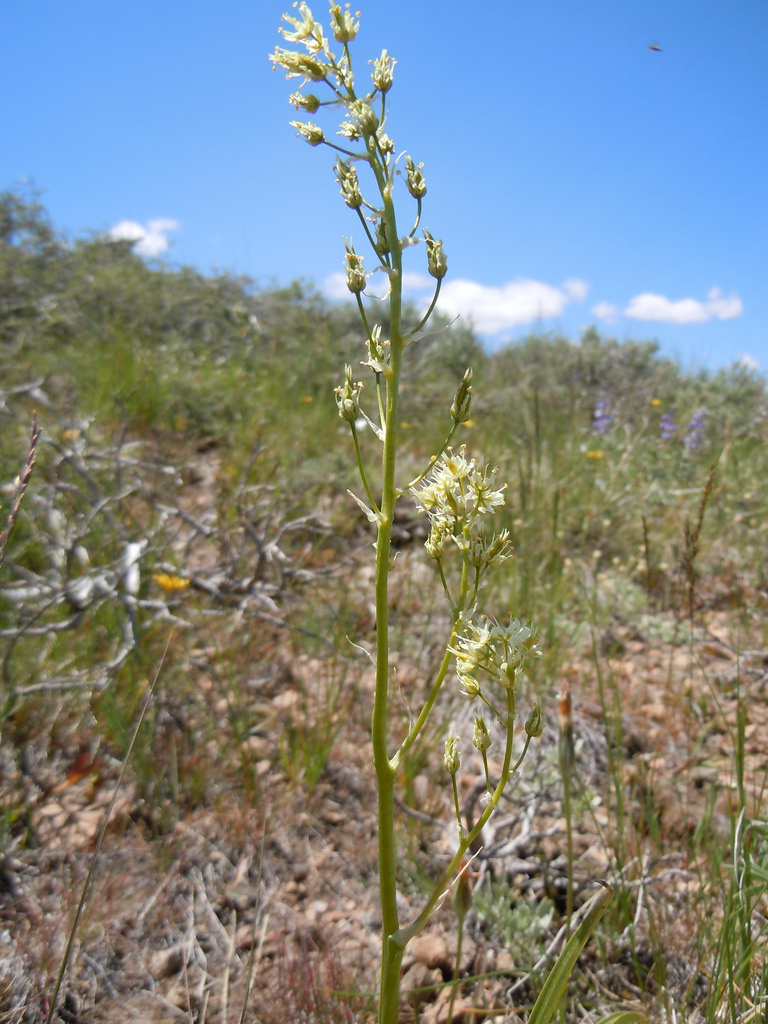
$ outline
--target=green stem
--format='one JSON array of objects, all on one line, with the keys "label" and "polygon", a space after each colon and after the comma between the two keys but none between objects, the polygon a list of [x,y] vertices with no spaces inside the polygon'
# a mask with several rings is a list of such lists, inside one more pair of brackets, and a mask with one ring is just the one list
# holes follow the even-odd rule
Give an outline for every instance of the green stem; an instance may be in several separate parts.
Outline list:
[{"label": "green stem", "polygon": [[441,279],[438,279],[433,297],[428,309],[417,326],[412,332],[414,335],[420,331],[425,325],[429,319],[434,309],[438,299],[441,288]]},{"label": "green stem", "polygon": [[372,336],[365,308],[361,294],[358,292],[355,293],[359,312],[366,331],[366,336],[369,341]]},{"label": "green stem", "polygon": [[566,921],[566,940],[570,937],[574,900],[574,870],[573,839],[570,767],[563,772],[563,801],[566,826],[567,858]]},{"label": "green stem", "polygon": [[409,239],[412,239],[418,229],[421,218],[422,208],[422,201],[421,197],[417,197],[417,212],[414,224],[409,234]]},{"label": "green stem", "polygon": [[372,741],[374,765],[377,779],[379,880],[382,921],[382,949],[378,1024],[398,1024],[399,1013],[400,969],[404,947],[391,941],[399,928],[396,894],[396,847],[394,825],[394,789],[395,771],[388,754],[389,613],[388,586],[391,557],[391,532],[398,493],[395,485],[397,444],[399,388],[404,344],[402,332],[402,254],[399,248],[395,212],[386,169],[373,159],[371,163],[384,203],[384,214],[387,237],[392,240],[390,280],[390,373],[386,388],[386,415],[382,461],[382,496],[376,548],[376,678],[372,724]]},{"label": "green stem", "polygon": [[530,742],[530,736],[526,736],[524,748],[515,766],[511,767],[512,750],[514,743],[515,693],[510,688],[507,692],[507,701],[506,744],[503,765],[499,781],[489,798],[486,806],[474,826],[462,835],[457,851],[449,864],[434,887],[430,896],[419,914],[410,925],[401,929],[392,936],[392,943],[403,952],[409,941],[422,931],[435,909],[440,903],[453,882],[465,857],[467,851],[479,837],[485,825],[495,810],[508,781],[523,759]]},{"label": "green stem", "polygon": [[358,469],[365,492],[371,508],[375,512],[379,511],[365,473],[364,463],[360,446],[358,432],[354,423],[351,426],[351,431],[355,448]]},{"label": "green stem", "polygon": [[568,870],[566,900],[566,941],[570,936],[574,897],[573,829],[572,818],[572,775],[574,767],[575,755],[572,721],[570,687],[565,683],[560,692],[559,703],[559,732],[558,757],[563,789],[563,804],[566,827],[567,855],[567,866]]},{"label": "green stem", "polygon": [[454,807],[457,823],[460,829],[462,826],[461,813],[461,809],[458,791],[458,786],[455,772],[451,774],[454,805]]},{"label": "green stem", "polygon": [[442,558],[438,558],[437,563],[440,578],[444,592],[451,608],[456,608],[456,602],[454,602],[448,582],[445,573]]},{"label": "green stem", "polygon": [[459,985],[459,978],[463,946],[464,926],[466,915],[465,911],[458,911],[458,924],[457,947],[456,957],[453,974],[450,1000],[447,1017],[447,1021],[451,1024],[454,1018],[453,1016],[456,996]]},{"label": "green stem", "polygon": [[[374,251],[375,253],[375,241],[369,229],[367,220],[359,208],[356,211],[369,243]],[[369,336],[370,338],[370,331],[368,331]],[[367,328],[367,321],[366,323],[366,330]]]},{"label": "green stem", "polygon": [[[391,532],[395,497],[394,482],[395,447],[391,440],[396,421],[396,376],[387,389],[387,423],[384,446],[382,499],[376,550],[376,633],[377,637],[376,680],[372,721],[372,737],[373,757],[377,780],[379,879],[382,920],[382,946],[379,1024],[397,1024],[397,1009],[399,1001],[399,966],[397,980],[393,975],[394,961],[391,955],[389,937],[399,928],[396,898],[396,856],[394,826],[394,786],[395,772],[390,762],[388,751],[388,708],[389,650],[388,583]],[[393,985],[398,993],[392,1010],[391,1001]]]},{"label": "green stem", "polygon": [[481,751],[482,756],[486,786],[486,791],[489,795],[492,791],[491,780],[486,749]]}]

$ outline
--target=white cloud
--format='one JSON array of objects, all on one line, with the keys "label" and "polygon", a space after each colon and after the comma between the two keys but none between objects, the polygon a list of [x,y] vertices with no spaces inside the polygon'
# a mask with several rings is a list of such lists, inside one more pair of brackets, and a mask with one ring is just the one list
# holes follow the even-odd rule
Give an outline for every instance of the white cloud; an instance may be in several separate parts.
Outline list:
[{"label": "white cloud", "polygon": [[341,272],[336,272],[326,277],[323,282],[323,291],[327,298],[337,301],[345,299],[351,298],[351,294],[348,289],[346,283],[346,275]]},{"label": "white cloud", "polygon": [[755,371],[759,371],[760,365],[757,359],[749,353],[743,353],[737,358],[737,363],[749,370]]},{"label": "white cloud", "polygon": [[434,290],[435,280],[426,274],[415,272],[403,271],[403,284],[404,290],[411,291],[430,291]]},{"label": "white cloud", "polygon": [[[534,280],[519,278],[500,287],[490,287],[468,279],[448,280],[443,282],[437,308],[452,319],[460,315],[481,335],[495,334],[500,331],[544,319],[560,316],[569,303],[585,300],[589,286],[581,280],[567,279],[559,288]],[[403,276],[404,293],[428,301],[434,289],[435,280],[425,274],[405,272]],[[340,272],[329,275],[324,281],[322,290],[332,301],[351,297],[346,285],[345,274]],[[385,277],[373,276],[365,297],[382,299],[386,297],[387,283]]]},{"label": "white cloud", "polygon": [[607,302],[600,302],[591,309],[592,314],[608,322],[614,322],[620,311],[617,307]]},{"label": "white cloud", "polygon": [[740,316],[743,311],[743,304],[740,298],[735,295],[724,297],[718,288],[712,288],[704,301],[689,298],[677,300],[670,300],[664,296],[651,293],[643,293],[631,299],[623,314],[631,319],[681,324],[700,323],[716,318],[723,320]]},{"label": "white cloud", "polygon": [[125,220],[118,223],[108,233],[110,238],[117,240],[126,240],[134,242],[133,251],[139,255],[149,257],[155,257],[169,250],[170,242],[167,236],[168,232],[179,231],[180,225],[178,221],[167,218],[152,219],[144,226],[135,221]]},{"label": "white cloud", "polygon": [[587,283],[579,280],[566,280],[559,288],[542,282],[521,278],[498,287],[487,286],[473,281],[460,279],[443,283],[437,308],[450,316],[461,316],[467,319],[479,334],[492,334],[521,325],[560,316],[570,303],[584,300],[588,291]]}]

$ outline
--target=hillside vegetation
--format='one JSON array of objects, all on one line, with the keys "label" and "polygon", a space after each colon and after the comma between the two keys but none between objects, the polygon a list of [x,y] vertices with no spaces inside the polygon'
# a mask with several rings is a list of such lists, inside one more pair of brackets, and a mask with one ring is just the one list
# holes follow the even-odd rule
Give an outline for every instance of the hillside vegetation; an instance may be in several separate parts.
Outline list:
[{"label": "hillside vegetation", "polygon": [[[0,195],[0,474],[3,520],[12,507],[35,419],[42,431],[31,476],[0,567],[0,1021],[44,1021],[102,822],[140,716],[144,712],[78,927],[57,1013],[61,1021],[368,1021],[375,982],[375,789],[368,750],[373,622],[368,525],[348,495],[356,472],[333,393],[359,346],[357,313],[326,302],[308,282],[262,289],[248,280],[147,263],[107,237],[63,240],[34,196]],[[578,907],[599,877],[610,881],[618,897],[574,976],[564,1020],[587,1020],[613,1009],[638,1009],[651,1020],[763,1020],[767,851],[763,819],[766,775],[768,402],[765,379],[744,367],[692,374],[661,355],[653,341],[619,343],[589,330],[578,340],[534,335],[489,355],[467,327],[444,323],[410,351],[402,426],[408,462],[420,467],[445,434],[450,398],[471,364],[475,399],[463,438],[498,463],[509,486],[504,514],[516,557],[495,582],[494,605],[537,624],[543,652],[529,685],[545,709],[546,732],[481,853],[460,970],[463,1020],[517,1020],[538,990],[548,947],[564,921],[569,885]],[[393,618],[403,718],[447,634],[436,579],[422,549],[424,526],[406,494],[398,520]],[[405,768],[404,835],[438,873],[451,842],[445,791],[425,741]],[[442,1021],[453,969],[448,907],[407,963],[408,1020]],[[576,754],[571,841],[559,770],[557,697],[564,681],[571,685]],[[417,893],[426,881],[403,864],[404,888]],[[461,706],[447,702],[441,714],[445,731]]]}]

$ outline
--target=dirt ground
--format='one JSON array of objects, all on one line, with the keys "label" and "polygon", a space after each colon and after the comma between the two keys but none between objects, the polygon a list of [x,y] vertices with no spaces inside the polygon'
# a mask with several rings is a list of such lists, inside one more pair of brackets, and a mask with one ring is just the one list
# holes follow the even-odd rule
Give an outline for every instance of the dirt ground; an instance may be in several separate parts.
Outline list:
[{"label": "dirt ground", "polygon": [[[246,740],[259,785],[251,795],[221,786],[215,803],[181,815],[170,833],[158,839],[130,775],[117,793],[66,973],[57,1018],[66,1022],[255,1021],[372,1021],[379,937],[375,842],[375,789],[365,731],[371,680],[363,670],[354,707],[346,707],[325,769],[310,794],[276,756],[276,734],[258,730]],[[617,694],[621,715],[606,726],[594,660],[586,638],[565,670],[573,695],[578,777],[573,839],[577,909],[604,879],[617,887],[632,919],[609,940],[588,947],[572,986],[573,1019],[596,1019],[597,1009],[640,1008],[662,1015],[665,1000],[693,1021],[706,988],[708,951],[700,940],[705,869],[693,859],[702,827],[728,844],[735,795],[734,748],[740,694],[748,693],[745,755],[750,799],[759,811],[765,767],[767,656],[760,650],[736,653],[729,612],[711,611],[691,643],[668,641],[640,630],[613,630],[599,659],[608,709]],[[114,794],[120,766],[97,751],[84,755],[73,736],[54,763],[29,750],[18,765],[4,748],[3,775],[10,792],[25,792],[33,842],[9,844],[3,857],[0,914],[0,1021],[43,1021],[100,829]],[[566,832],[557,762],[557,716],[553,694],[545,708],[546,727],[472,861],[474,893],[492,892],[506,907],[477,912],[477,898],[466,923],[460,969],[462,984],[454,1005],[454,1021],[517,1020],[537,986],[529,971],[555,940],[563,921],[566,881]],[[436,874],[450,855],[454,836],[438,750],[435,770],[428,764],[406,784],[409,806],[401,808],[403,920],[419,907],[427,876]],[[456,952],[456,918],[449,901],[405,955],[403,1019],[441,1024],[447,1017]],[[323,685],[319,666],[307,660],[282,664],[267,644],[268,670],[262,673],[258,702],[271,701],[278,726],[312,712],[298,695]],[[524,926],[522,948],[511,949],[500,923],[516,909]],[[469,762],[464,766],[462,798],[471,814],[478,776]],[[622,829],[617,830],[617,799],[623,804]],[[546,920],[535,911],[550,906]]]}]

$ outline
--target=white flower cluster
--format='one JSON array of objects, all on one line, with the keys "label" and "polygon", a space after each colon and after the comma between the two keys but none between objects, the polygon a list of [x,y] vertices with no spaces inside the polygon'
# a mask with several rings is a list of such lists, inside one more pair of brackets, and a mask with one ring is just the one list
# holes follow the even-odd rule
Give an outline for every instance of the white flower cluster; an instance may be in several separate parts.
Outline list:
[{"label": "white flower cluster", "polygon": [[[293,31],[283,28],[279,29],[287,43],[299,43],[306,49],[306,53],[276,47],[270,58],[275,66],[281,66],[287,73],[288,78],[301,77],[304,85],[309,82],[318,83],[326,82],[336,91],[340,89],[352,90],[354,81],[346,46],[357,34],[359,26],[348,10],[342,11],[339,5],[332,5],[330,11],[332,32],[336,40],[345,46],[340,58],[336,58],[321,25],[315,20],[307,4],[303,0],[298,6],[300,18],[283,15],[283,19],[294,26]],[[316,96],[298,91],[290,97],[292,103],[299,109],[314,113],[322,103]],[[313,146],[323,141],[321,129],[310,123],[291,122]],[[341,98],[337,92],[335,99]]]},{"label": "white flower cluster", "polygon": [[[274,66],[281,66],[290,78],[303,78],[302,87],[308,83],[326,83],[333,91],[330,99],[322,102],[315,94],[297,91],[289,98],[296,108],[311,114],[323,106],[340,104],[346,107],[352,119],[342,122],[339,134],[350,140],[375,138],[383,153],[395,147],[383,134],[380,119],[369,103],[377,92],[382,98],[391,87],[395,62],[385,51],[374,62],[372,77],[374,93],[364,98],[357,98],[354,93],[354,80],[348,48],[359,30],[359,21],[350,13],[348,3],[344,11],[339,4],[330,6],[331,31],[335,40],[343,45],[341,55],[335,55],[320,23],[316,21],[308,5],[303,0],[298,5],[299,18],[283,14],[283,19],[293,26],[293,30],[281,27],[280,32],[287,43],[300,44],[307,52],[276,47],[270,58]],[[323,131],[313,122],[290,122],[311,146],[319,145],[326,141]]]},{"label": "white flower cluster", "polygon": [[496,487],[497,469],[480,465],[473,459],[467,460],[463,446],[458,453],[449,448],[435,464],[425,482],[412,490],[420,507],[429,515],[431,527],[426,546],[428,554],[435,559],[441,558],[449,540],[467,554],[470,564],[482,570],[492,564],[497,565],[513,556],[507,529],[489,537],[484,519],[504,504],[504,486]]},{"label": "white flower cluster", "polygon": [[487,679],[493,682],[499,682],[506,689],[515,689],[521,671],[527,659],[540,656],[541,652],[537,642],[533,625],[526,625],[515,619],[505,626],[489,618],[483,618],[480,623],[469,622],[465,631],[450,649],[455,658],[460,689],[471,700],[479,697],[491,706],[491,702],[483,695],[482,682]]}]

